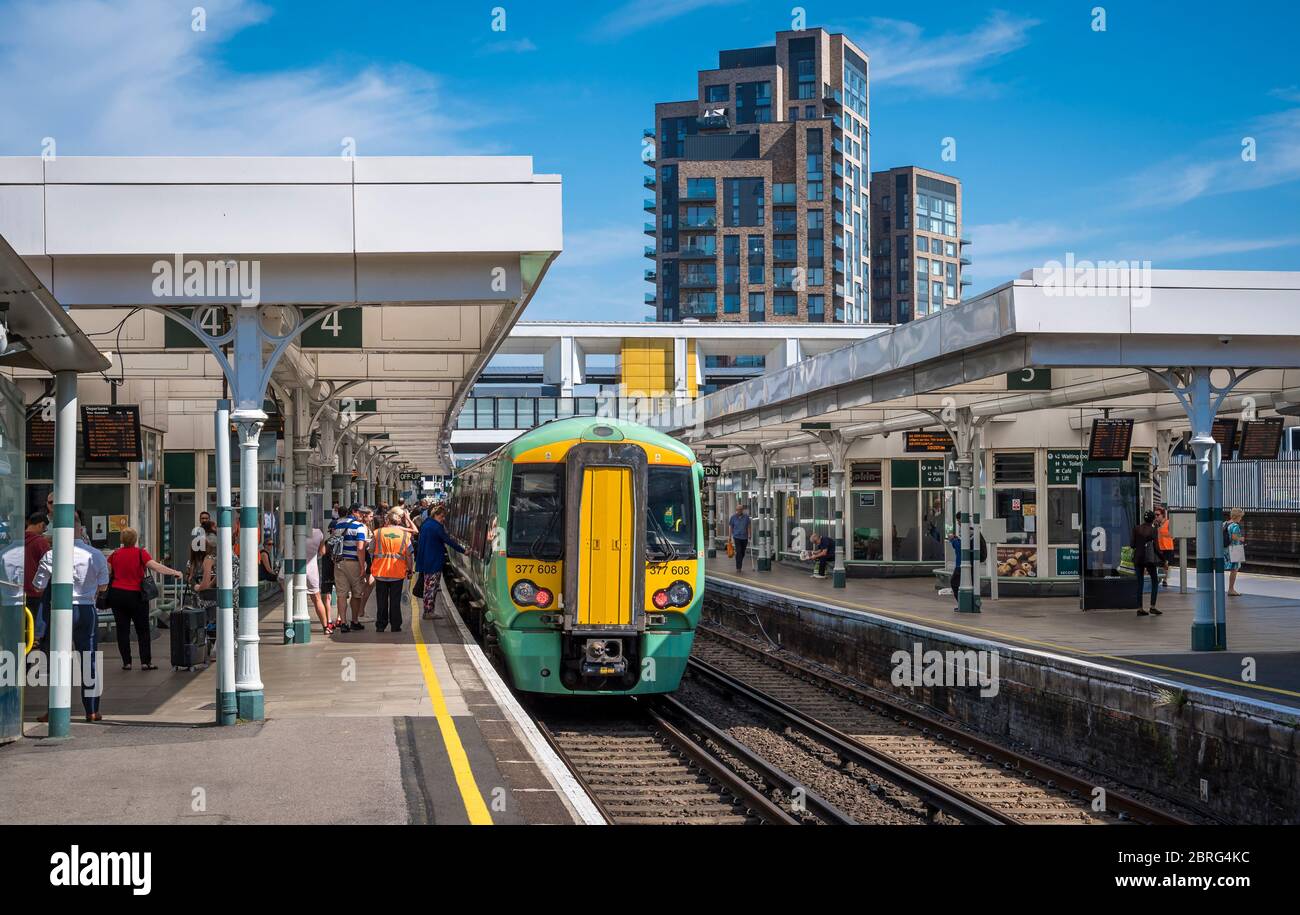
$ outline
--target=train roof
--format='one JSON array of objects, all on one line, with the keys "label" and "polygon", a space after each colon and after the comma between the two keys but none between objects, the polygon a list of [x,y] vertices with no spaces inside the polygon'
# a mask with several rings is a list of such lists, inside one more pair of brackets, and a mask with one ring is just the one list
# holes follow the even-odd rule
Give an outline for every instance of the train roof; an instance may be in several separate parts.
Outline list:
[{"label": "train roof", "polygon": [[693,450],[679,441],[648,426],[621,419],[585,416],[551,420],[522,434],[469,467],[461,469],[461,473],[502,456],[513,460],[521,454],[535,448],[560,442],[593,438],[586,433],[595,426],[605,426],[620,432],[625,440],[643,442],[678,454],[694,463],[696,459]]}]

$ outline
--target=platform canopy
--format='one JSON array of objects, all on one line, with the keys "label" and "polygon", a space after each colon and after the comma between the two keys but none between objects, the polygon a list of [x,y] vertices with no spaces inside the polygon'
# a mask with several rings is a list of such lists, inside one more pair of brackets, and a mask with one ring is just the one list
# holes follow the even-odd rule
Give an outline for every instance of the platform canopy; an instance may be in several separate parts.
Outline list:
[{"label": "platform canopy", "polygon": [[274,374],[280,391],[296,385],[365,413],[353,429],[364,438],[383,442],[393,459],[425,473],[446,472],[451,421],[473,381],[517,321],[562,246],[560,177],[533,173],[531,157],[285,158],[146,158],[0,158],[0,233],[82,328],[122,354],[126,379],[159,379],[175,385],[174,410],[190,410],[222,395],[218,361],[161,310],[187,314],[196,308],[217,332],[240,305],[264,305],[264,327],[279,334],[316,309],[347,306],[304,331]]},{"label": "platform canopy", "polygon": [[849,437],[941,426],[927,411],[970,406],[976,416],[1006,415],[1051,407],[1126,409],[1139,418],[1173,417],[1182,413],[1174,394],[1145,370],[1188,366],[1227,370],[1266,369],[1240,382],[1224,409],[1241,409],[1244,397],[1258,410],[1286,408],[1300,398],[1300,272],[1149,270],[1142,279],[1105,288],[1071,287],[1049,271],[1034,270],[955,307],[874,335],[698,399],[687,409],[661,415],[656,424],[694,446],[807,444],[816,432],[840,430]]}]

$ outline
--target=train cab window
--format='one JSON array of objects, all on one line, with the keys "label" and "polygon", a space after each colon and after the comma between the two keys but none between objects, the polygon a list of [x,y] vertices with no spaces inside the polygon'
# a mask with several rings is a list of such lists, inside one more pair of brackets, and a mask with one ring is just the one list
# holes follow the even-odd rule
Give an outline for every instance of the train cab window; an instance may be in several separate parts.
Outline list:
[{"label": "train cab window", "polygon": [[563,465],[515,465],[511,486],[510,511],[507,529],[507,555],[511,557],[555,561],[562,558],[564,543],[563,498]]},{"label": "train cab window", "polygon": [[657,561],[696,557],[695,506],[690,468],[673,468],[653,467],[648,470],[646,550],[648,560]]}]

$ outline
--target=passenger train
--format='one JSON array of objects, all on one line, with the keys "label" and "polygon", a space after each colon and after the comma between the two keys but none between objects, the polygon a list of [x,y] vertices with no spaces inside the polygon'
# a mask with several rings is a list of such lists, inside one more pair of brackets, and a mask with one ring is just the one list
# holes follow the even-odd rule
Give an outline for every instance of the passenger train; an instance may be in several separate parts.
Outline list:
[{"label": "passenger train", "polygon": [[677,688],[687,662],[701,610],[705,571],[700,495],[703,471],[690,448],[648,427],[611,419],[581,417],[553,420],[523,434],[457,474],[448,509],[448,529],[468,550],[448,555],[448,584],[486,648],[502,660],[516,689],[528,692],[573,695],[617,695],[671,692]]}]

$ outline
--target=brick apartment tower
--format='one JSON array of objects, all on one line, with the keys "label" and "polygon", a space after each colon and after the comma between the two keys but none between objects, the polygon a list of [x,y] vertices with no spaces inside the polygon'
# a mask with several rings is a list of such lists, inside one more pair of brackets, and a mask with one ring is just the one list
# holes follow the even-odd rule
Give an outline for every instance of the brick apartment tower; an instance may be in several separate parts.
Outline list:
[{"label": "brick apartment tower", "polygon": [[871,218],[870,235],[872,242],[871,322],[898,325],[958,304],[969,281],[962,268],[971,264],[964,250],[971,243],[962,234],[962,184],[957,178],[911,165],[871,174]]},{"label": "brick apartment tower", "polygon": [[645,297],[659,321],[675,320],[860,323],[870,320],[868,57],[842,35],[814,30],[777,32],[775,46],[721,51],[717,69],[699,71],[697,99],[656,104],[653,155],[645,162],[653,170],[643,183],[656,195],[644,203],[656,220],[645,227],[656,243],[644,252],[655,264],[645,274],[656,290]]}]

